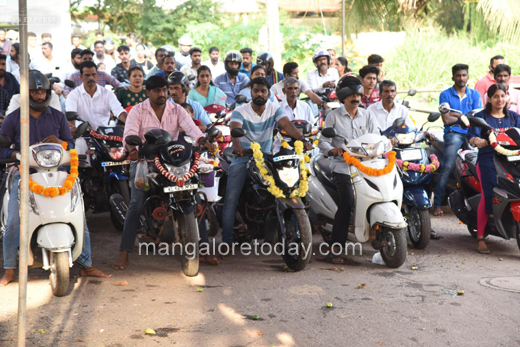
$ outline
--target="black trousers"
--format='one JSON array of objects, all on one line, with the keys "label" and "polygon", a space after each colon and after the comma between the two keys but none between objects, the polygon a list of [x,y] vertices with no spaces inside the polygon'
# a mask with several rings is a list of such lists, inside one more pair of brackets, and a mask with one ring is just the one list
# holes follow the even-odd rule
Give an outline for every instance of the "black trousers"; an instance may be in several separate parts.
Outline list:
[{"label": "black trousers", "polygon": [[337,211],[335,215],[332,236],[332,242],[341,244],[343,246],[346,244],[351,215],[354,204],[354,194],[350,175],[337,173],[333,173],[333,179],[340,196],[340,203]]}]

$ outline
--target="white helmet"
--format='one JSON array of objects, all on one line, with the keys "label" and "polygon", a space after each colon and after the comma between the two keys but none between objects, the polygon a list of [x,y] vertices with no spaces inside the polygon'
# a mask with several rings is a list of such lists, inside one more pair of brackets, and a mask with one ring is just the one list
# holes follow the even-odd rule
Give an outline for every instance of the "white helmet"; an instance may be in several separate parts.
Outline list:
[{"label": "white helmet", "polygon": [[187,46],[191,46],[193,45],[193,41],[189,34],[185,34],[183,35],[182,35],[178,41],[178,44],[181,45]]},{"label": "white helmet", "polygon": [[318,58],[326,56],[328,60],[328,65],[330,65],[331,58],[329,53],[327,50],[321,49],[319,49],[315,51],[313,55],[313,62],[317,69],[318,67],[317,62],[316,62]]}]

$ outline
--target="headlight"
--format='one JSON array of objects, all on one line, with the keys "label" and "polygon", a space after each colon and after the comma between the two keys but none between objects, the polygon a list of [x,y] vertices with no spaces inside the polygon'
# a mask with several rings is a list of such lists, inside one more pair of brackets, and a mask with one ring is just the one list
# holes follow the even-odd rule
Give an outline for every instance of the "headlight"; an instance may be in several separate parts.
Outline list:
[{"label": "headlight", "polygon": [[170,173],[171,173],[177,177],[182,177],[187,174],[188,174],[190,170],[191,164],[190,162],[187,163],[179,167],[176,167],[169,164],[165,164],[165,165]]},{"label": "headlight", "polygon": [[116,161],[119,161],[123,159],[126,155],[126,149],[123,147],[116,147],[114,148],[110,148],[108,149],[108,153],[111,158]]},{"label": "headlight", "polygon": [[397,139],[399,144],[403,145],[407,145],[411,144],[415,142],[415,132],[409,132],[411,133],[403,134],[396,134]]},{"label": "headlight", "polygon": [[366,154],[364,149],[361,147],[347,147],[349,151],[350,151],[355,154],[364,155]]},{"label": "headlight", "polygon": [[79,184],[77,179],[76,182],[73,184],[71,192],[71,213],[74,212],[77,205],[81,197]]},{"label": "headlight", "polygon": [[54,148],[52,149],[43,149],[33,152],[33,156],[35,160],[40,167],[49,168],[58,166],[61,160],[62,156],[62,150]]},{"label": "headlight", "polygon": [[284,167],[283,169],[279,170],[277,170],[280,180],[284,183],[285,183],[288,188],[292,188],[298,182],[299,178],[299,169],[296,167]]},{"label": "headlight", "polygon": [[362,144],[362,146],[365,151],[367,156],[369,157],[373,157],[384,154],[386,149],[386,148],[385,144],[381,141],[382,142],[367,144]]}]

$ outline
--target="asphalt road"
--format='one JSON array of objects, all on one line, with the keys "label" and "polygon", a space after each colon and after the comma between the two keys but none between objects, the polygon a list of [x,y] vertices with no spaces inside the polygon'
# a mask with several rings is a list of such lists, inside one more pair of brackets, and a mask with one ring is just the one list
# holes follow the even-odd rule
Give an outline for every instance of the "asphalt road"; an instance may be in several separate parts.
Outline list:
[{"label": "asphalt road", "polygon": [[[110,265],[117,256],[120,234],[111,227],[109,216],[104,215],[89,216],[95,266],[114,275],[108,279],[80,278],[77,266],[72,269],[73,277],[68,297],[53,298],[48,281],[48,274],[40,269],[29,269],[27,346],[34,346],[271,346],[520,346],[520,293],[484,287],[478,282],[487,278],[520,276],[520,252],[515,241],[491,238],[488,244],[492,255],[476,254],[476,242],[451,214],[432,218],[432,226],[443,236],[442,240],[432,241],[427,250],[414,250],[410,245],[406,263],[400,269],[390,269],[370,262],[374,252],[368,244],[364,246],[362,255],[350,256],[347,265],[331,265],[314,259],[305,271],[296,273],[286,272],[279,256],[234,256],[217,267],[202,264],[198,278],[187,278],[180,272],[180,261],[177,257],[132,255],[130,264],[125,271],[111,270]],[[0,346],[15,346],[18,282],[0,289]],[[144,335],[147,328],[155,329],[156,335]],[[314,251],[322,238],[314,235]],[[334,307],[325,308],[329,301]]]}]

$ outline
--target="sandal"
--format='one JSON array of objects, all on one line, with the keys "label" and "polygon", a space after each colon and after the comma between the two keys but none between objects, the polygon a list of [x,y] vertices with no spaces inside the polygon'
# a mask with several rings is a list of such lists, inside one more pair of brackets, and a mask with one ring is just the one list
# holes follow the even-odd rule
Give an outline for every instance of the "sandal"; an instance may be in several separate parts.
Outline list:
[{"label": "sandal", "polygon": [[206,255],[207,256],[203,256],[199,257],[199,261],[202,263],[205,263],[216,266],[221,264],[216,256]]},{"label": "sandal", "polygon": [[326,261],[332,264],[340,265],[345,264],[345,263],[344,259],[339,256],[334,255],[331,253],[330,253],[326,256],[325,261]]},{"label": "sandal", "polygon": [[[481,254],[490,254],[490,252],[487,246],[487,244],[485,247],[481,247],[477,248],[477,252]],[[485,238],[477,238],[477,242],[484,241],[485,243]]]},{"label": "sandal", "polygon": [[438,240],[442,238],[442,236],[441,236],[436,232],[433,230],[431,230],[430,237],[430,238],[434,240]]}]

